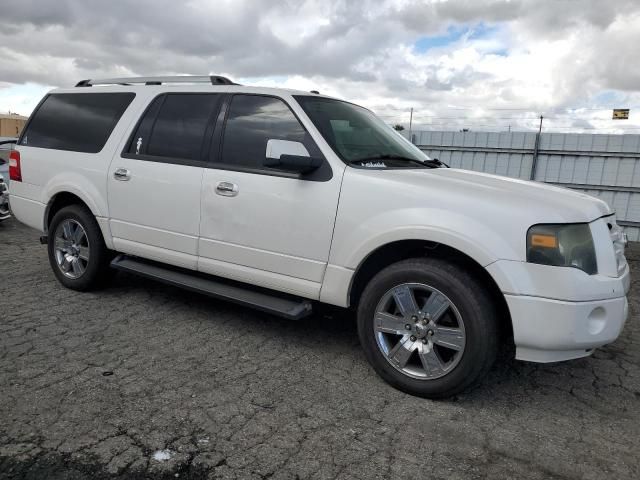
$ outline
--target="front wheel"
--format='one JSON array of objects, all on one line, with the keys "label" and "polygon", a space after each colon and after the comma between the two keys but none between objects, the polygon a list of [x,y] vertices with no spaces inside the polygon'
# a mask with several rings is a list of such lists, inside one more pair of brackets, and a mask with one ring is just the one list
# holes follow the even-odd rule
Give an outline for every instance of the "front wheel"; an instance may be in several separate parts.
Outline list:
[{"label": "front wheel", "polygon": [[490,296],[480,282],[460,266],[438,259],[425,258],[402,261],[388,267],[376,275],[365,288],[358,307],[358,332],[366,357],[379,375],[392,386],[411,394],[431,398],[449,397],[471,387],[487,373],[496,356],[498,335],[496,310]]}]

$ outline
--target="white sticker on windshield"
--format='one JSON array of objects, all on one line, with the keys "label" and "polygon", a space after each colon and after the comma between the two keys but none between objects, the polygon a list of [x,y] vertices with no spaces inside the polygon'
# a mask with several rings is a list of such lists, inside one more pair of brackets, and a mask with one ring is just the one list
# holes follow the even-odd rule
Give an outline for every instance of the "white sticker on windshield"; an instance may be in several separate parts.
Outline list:
[{"label": "white sticker on windshield", "polygon": [[372,168],[386,168],[386,164],[382,162],[367,162],[362,164],[363,167]]}]

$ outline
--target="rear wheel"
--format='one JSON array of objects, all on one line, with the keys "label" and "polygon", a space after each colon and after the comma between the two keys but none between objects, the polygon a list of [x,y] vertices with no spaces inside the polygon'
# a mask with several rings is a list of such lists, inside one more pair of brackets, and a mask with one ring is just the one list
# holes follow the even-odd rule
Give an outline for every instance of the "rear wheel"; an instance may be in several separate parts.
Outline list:
[{"label": "rear wheel", "polygon": [[393,386],[408,393],[431,398],[440,398],[453,395],[470,387],[480,380],[490,368],[496,356],[498,335],[496,310],[490,297],[478,280],[458,265],[437,259],[411,259],[394,264],[377,274],[365,288],[358,307],[358,332],[367,358],[379,375]]},{"label": "rear wheel", "polygon": [[102,281],[108,277],[110,253],[106,247],[99,226],[90,211],[81,205],[70,205],[59,210],[54,216],[49,226],[48,245],[48,254],[50,263],[54,273],[59,281],[67,288],[82,291],[90,290],[100,285]]}]

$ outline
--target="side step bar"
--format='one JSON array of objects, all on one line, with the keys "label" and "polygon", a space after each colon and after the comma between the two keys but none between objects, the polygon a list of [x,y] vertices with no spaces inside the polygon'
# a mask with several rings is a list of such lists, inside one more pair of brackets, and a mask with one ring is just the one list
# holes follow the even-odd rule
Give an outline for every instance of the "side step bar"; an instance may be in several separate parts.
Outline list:
[{"label": "side step bar", "polygon": [[172,267],[126,255],[120,255],[111,262],[111,268],[131,273],[223,300],[246,306],[265,312],[293,320],[298,320],[312,314],[312,304],[310,300],[251,287],[243,284]]}]

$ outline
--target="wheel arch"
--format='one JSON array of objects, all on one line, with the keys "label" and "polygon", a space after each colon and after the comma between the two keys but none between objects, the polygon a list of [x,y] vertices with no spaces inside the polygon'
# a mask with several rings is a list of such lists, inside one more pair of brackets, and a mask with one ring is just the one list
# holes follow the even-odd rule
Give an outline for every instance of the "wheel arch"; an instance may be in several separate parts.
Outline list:
[{"label": "wheel arch", "polygon": [[105,193],[100,190],[92,179],[83,174],[71,171],[71,172],[58,173],[47,182],[42,189],[42,203],[47,204],[44,221],[45,232],[52,217],[48,216],[52,206],[56,201],[59,202],[61,198],[68,199],[73,199],[72,203],[83,204],[97,218],[105,216],[107,209]]},{"label": "wheel arch", "polygon": [[46,205],[43,221],[43,229],[45,234],[49,234],[49,226],[53,218],[58,211],[63,208],[70,205],[79,205],[85,207],[95,218],[101,231],[104,242],[109,249],[113,248],[108,224],[105,219],[97,215],[95,206],[92,207],[90,202],[86,200],[75,192],[65,190],[61,190],[51,196]]},{"label": "wheel arch", "polygon": [[393,241],[380,246],[371,252],[363,259],[355,270],[349,287],[348,300],[350,306],[356,306],[367,284],[380,271],[393,264],[406,259],[425,257],[445,259],[466,269],[485,286],[491,297],[495,302],[500,316],[500,329],[503,335],[512,342],[513,338],[513,329],[510,312],[504,295],[492,275],[474,258],[461,250],[439,242],[417,239]]},{"label": "wheel arch", "polygon": [[47,203],[45,210],[43,222],[44,222],[44,231],[48,233],[49,226],[53,218],[58,211],[63,208],[70,205],[80,205],[86,207],[95,217],[95,213],[88,204],[88,203],[75,193],[67,191],[60,191],[52,196]]}]

